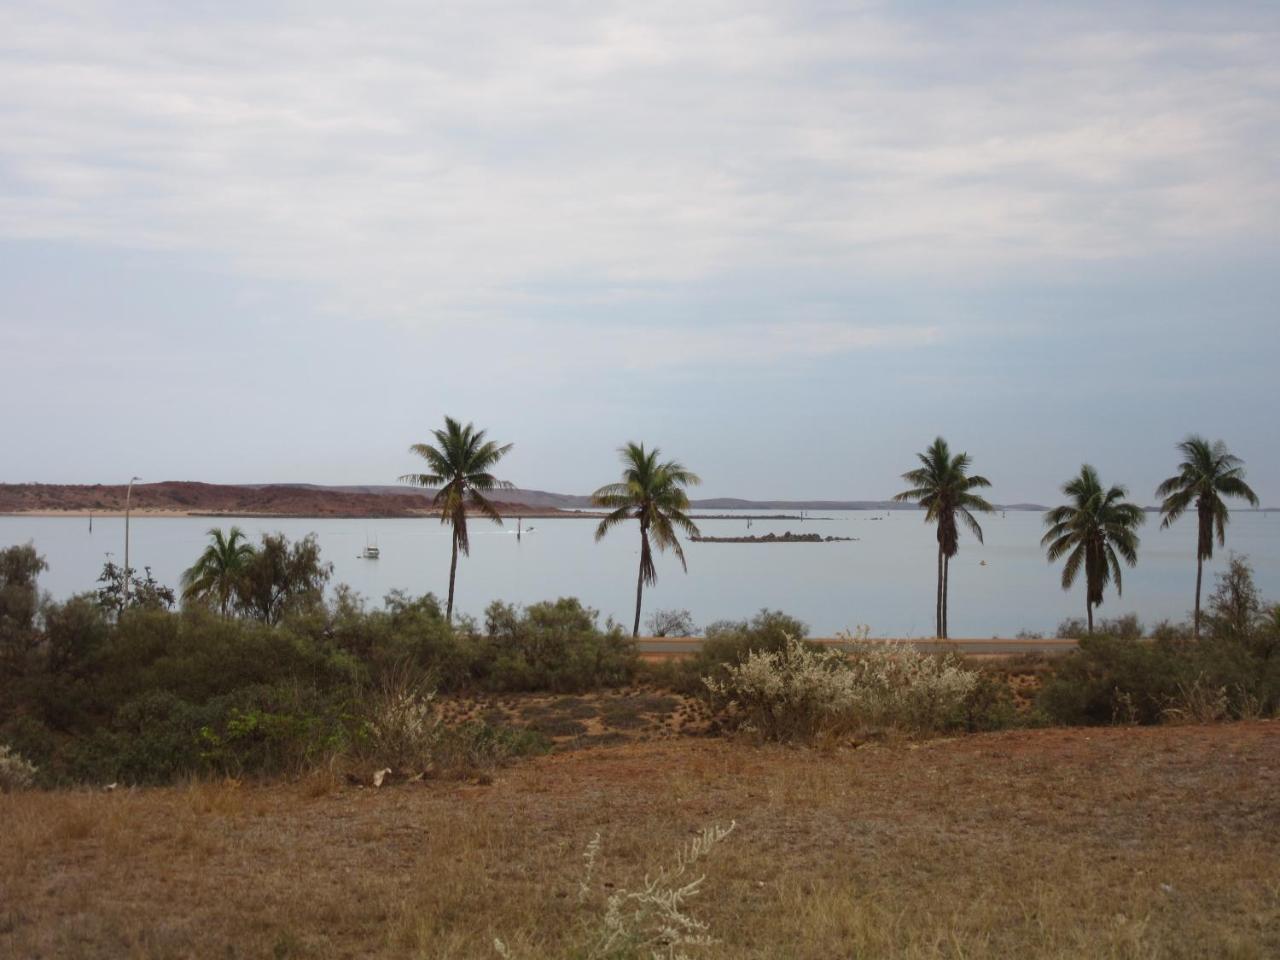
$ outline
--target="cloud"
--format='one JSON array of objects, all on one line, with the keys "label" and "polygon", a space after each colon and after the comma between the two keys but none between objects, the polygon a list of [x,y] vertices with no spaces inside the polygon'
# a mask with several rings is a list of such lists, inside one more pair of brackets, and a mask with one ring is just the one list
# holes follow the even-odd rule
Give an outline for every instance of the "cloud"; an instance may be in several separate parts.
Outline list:
[{"label": "cloud", "polygon": [[[0,237],[66,240],[193,254],[228,272],[307,285],[340,313],[437,330],[450,323],[520,316],[534,306],[597,307],[612,336],[630,340],[629,321],[608,319],[611,306],[732,278],[750,288],[789,273],[928,281],[1006,277],[1067,262],[1123,258],[1277,238],[1280,202],[1273,164],[1280,141],[1276,19],[1260,7],[1122,19],[1103,6],[1030,16],[1005,6],[967,19],[868,3],[837,14],[824,5],[508,3],[413,4],[232,6],[201,15],[136,4],[9,4],[0,15]],[[931,341],[933,326],[794,328],[781,306],[771,325],[744,328],[730,345],[707,324],[681,334],[690,355],[740,358]]]},{"label": "cloud", "polygon": [[536,340],[550,337],[558,346],[553,358],[542,357],[539,377],[547,376],[548,364],[573,373],[589,368],[629,372],[646,372],[664,368],[678,371],[733,366],[784,368],[798,361],[865,350],[917,348],[937,344],[945,338],[939,326],[873,325],[827,321],[797,320],[760,324],[723,323],[710,328],[689,325],[637,324],[598,326],[556,325],[525,329],[525,337],[512,340],[507,332],[506,351],[513,369],[534,352]]}]

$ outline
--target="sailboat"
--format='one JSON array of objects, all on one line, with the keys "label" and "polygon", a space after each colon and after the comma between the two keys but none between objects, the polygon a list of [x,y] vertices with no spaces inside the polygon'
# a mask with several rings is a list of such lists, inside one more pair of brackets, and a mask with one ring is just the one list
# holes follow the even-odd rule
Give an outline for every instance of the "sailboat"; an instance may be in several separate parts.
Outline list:
[{"label": "sailboat", "polygon": [[369,543],[367,533],[366,536],[366,544],[361,555],[362,559],[379,559],[380,555],[380,551],[376,541],[372,544]]}]

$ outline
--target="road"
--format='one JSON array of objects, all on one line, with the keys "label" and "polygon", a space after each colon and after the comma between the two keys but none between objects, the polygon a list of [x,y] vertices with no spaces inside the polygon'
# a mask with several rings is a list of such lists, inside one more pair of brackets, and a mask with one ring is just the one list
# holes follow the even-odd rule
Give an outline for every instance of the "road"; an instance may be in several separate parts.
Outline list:
[{"label": "road", "polygon": [[[1066,652],[1075,648],[1077,641],[1057,638],[1043,639],[961,638],[942,641],[930,638],[907,638],[895,639],[873,638],[870,642],[888,644],[907,644],[922,652],[954,652],[965,655],[1004,656],[1031,653],[1055,654]],[[675,657],[691,655],[700,648],[703,639],[698,637],[663,638],[642,637],[637,640],[639,652],[643,655],[654,657]],[[847,641],[837,638],[810,638],[815,642],[835,646],[847,645]]]}]

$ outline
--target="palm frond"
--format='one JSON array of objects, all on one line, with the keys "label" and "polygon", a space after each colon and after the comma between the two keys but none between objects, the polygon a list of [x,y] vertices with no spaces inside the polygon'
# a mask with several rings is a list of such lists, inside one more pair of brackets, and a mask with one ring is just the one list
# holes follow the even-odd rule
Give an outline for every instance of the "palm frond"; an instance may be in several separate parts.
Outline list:
[{"label": "palm frond", "polygon": [[1069,589],[1074,583],[1083,564],[1085,553],[1085,545],[1081,543],[1075,543],[1073,552],[1069,555],[1062,573],[1061,582],[1064,590]]},{"label": "palm frond", "polygon": [[484,497],[479,490],[473,488],[469,493],[468,504],[500,526],[503,522],[503,519],[494,504]]},{"label": "palm frond", "polygon": [[634,519],[630,504],[624,504],[602,519],[596,529],[594,538],[597,542],[603,538],[611,528],[630,519]]}]

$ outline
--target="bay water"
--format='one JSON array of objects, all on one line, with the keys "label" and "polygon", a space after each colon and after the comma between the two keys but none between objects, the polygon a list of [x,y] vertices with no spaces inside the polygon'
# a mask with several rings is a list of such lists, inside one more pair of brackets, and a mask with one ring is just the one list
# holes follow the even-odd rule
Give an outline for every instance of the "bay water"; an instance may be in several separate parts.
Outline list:
[{"label": "bay water", "polygon": [[[936,552],[935,531],[917,511],[825,511],[803,519],[746,521],[744,511],[727,519],[700,519],[704,536],[736,536],[791,532],[857,538],[842,542],[752,544],[684,542],[688,573],[672,553],[657,554],[659,582],[645,591],[645,615],[659,608],[687,608],[698,624],[747,617],[762,608],[780,609],[806,622],[817,637],[866,624],[873,636],[918,637],[933,635]],[[434,519],[309,519],[134,516],[131,521],[131,564],[139,571],[148,565],[158,581],[176,588],[181,574],[205,548],[209,528],[239,525],[254,541],[264,532],[282,532],[292,539],[316,533],[325,559],[334,564],[333,583],[346,583],[376,604],[391,589],[446,594],[450,553],[450,529]],[[478,519],[471,520],[471,556],[459,558],[456,610],[479,617],[492,599],[522,604],[571,595],[629,627],[633,613],[639,545],[636,525],[618,527],[599,543],[594,541],[595,521],[582,518],[524,519],[524,535],[517,540],[515,519],[500,527]],[[1060,586],[1061,565],[1049,565],[1039,542],[1044,527],[1039,512],[1011,511],[981,519],[986,543],[978,544],[965,530],[959,555],[951,563],[949,624],[952,637],[1011,637],[1024,630],[1051,635],[1063,618],[1085,616],[1083,581],[1066,593]],[[1097,617],[1135,613],[1146,623],[1187,617],[1194,601],[1195,525],[1186,516],[1167,531],[1149,513],[1136,568],[1123,570],[1123,596],[1110,587]],[[123,561],[124,518],[96,517],[90,533],[88,517],[4,516],[0,518],[0,547],[32,541],[50,565],[40,585],[56,599],[93,588],[106,558]],[[1223,548],[1206,567],[1206,598],[1231,549],[1248,556],[1263,597],[1280,602],[1280,513],[1234,512]],[[364,546],[377,543],[380,559],[362,559]]]}]

